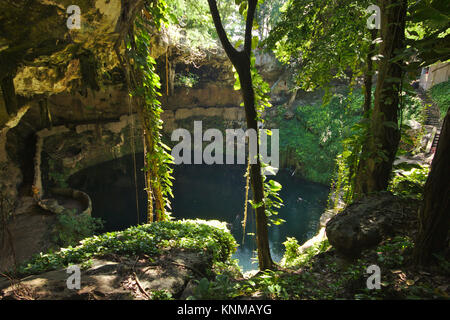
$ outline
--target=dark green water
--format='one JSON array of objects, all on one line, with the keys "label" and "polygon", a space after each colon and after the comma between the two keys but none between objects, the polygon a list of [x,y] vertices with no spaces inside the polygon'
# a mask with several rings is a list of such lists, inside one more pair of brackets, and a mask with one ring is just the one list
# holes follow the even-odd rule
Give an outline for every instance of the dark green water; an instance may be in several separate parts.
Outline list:
[{"label": "dark green water", "polygon": [[[251,263],[256,248],[254,236],[247,235],[242,245],[242,228],[245,181],[243,177],[246,168],[241,165],[175,165],[174,199],[172,203],[173,217],[177,219],[217,219],[228,223],[232,233],[240,245],[234,256],[245,271],[257,268],[257,263]],[[83,170],[71,177],[68,183],[73,187],[86,192],[91,196],[93,203],[93,216],[102,218],[105,222],[105,231],[121,230],[138,223],[132,158],[129,156]],[[284,250],[283,242],[289,237],[296,237],[300,243],[312,237],[317,230],[320,216],[325,208],[328,191],[327,187],[301,179],[284,170],[280,170],[277,175],[267,177],[281,183],[283,187],[280,193],[284,203],[278,215],[287,223],[269,228],[269,237],[273,260],[278,261],[282,258]],[[138,169],[139,223],[145,222],[145,197],[143,176],[142,171]],[[255,228],[253,213],[249,207],[246,233],[255,233]],[[138,168],[142,168],[142,163],[138,161]],[[142,159],[142,155],[138,155],[137,160]]]}]

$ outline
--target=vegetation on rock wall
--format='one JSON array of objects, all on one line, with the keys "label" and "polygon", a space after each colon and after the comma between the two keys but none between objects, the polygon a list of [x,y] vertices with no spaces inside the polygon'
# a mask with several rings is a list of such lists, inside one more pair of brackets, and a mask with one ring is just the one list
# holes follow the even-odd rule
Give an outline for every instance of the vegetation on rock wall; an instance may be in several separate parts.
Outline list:
[{"label": "vegetation on rock wall", "polygon": [[430,89],[430,95],[432,99],[438,106],[440,110],[440,116],[442,120],[445,116],[450,105],[450,81],[446,81],[441,83],[434,86]]},{"label": "vegetation on rock wall", "polygon": [[293,112],[293,119],[287,120],[282,112],[284,107],[278,107],[278,114],[275,119],[269,119],[274,122],[273,127],[280,128],[280,150],[282,159],[287,156],[294,158],[287,161],[287,165],[298,164],[293,169],[299,168],[299,173],[307,179],[313,181],[325,184],[330,184],[335,166],[335,158],[342,150],[341,144],[344,139],[350,137],[351,131],[348,129],[357,122],[361,116],[361,102],[362,96],[358,90],[353,96],[346,92],[342,94],[335,94],[328,103],[323,104],[320,100],[313,104],[303,105],[297,105]]}]

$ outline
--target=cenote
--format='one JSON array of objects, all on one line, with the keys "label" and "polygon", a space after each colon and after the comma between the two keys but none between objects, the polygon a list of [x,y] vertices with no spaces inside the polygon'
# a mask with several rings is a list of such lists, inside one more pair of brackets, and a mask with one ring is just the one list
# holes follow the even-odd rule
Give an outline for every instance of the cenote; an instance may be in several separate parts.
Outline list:
[{"label": "cenote", "polygon": [[[172,206],[172,217],[176,219],[214,219],[227,222],[233,235],[239,244],[238,249],[233,258],[238,259],[243,271],[257,269],[255,258],[255,226],[253,212],[249,206],[245,238],[243,239],[242,221],[244,212],[245,165],[180,165],[174,167],[174,179]],[[128,156],[85,169],[72,176],[68,181],[71,187],[87,192],[91,196],[93,204],[93,216],[104,220],[104,231],[122,230],[130,226],[146,222],[146,199],[142,169],[143,154],[137,154],[137,182],[139,213],[136,209],[136,187],[134,181],[134,168],[132,156]],[[289,237],[295,237],[301,243],[314,236],[318,228],[320,217],[324,210],[329,189],[323,185],[311,182],[292,175],[288,170],[280,170],[277,175],[267,177],[281,183],[283,187],[280,193],[285,205],[279,210],[279,217],[287,221],[281,225],[269,227],[269,237],[273,261],[278,261],[282,258],[284,250],[283,242]]]}]

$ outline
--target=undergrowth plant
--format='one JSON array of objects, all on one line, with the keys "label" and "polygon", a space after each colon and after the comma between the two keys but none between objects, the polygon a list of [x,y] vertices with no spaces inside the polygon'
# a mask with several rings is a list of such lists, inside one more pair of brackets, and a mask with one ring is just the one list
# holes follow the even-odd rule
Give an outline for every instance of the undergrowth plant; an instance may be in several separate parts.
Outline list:
[{"label": "undergrowth plant", "polygon": [[320,253],[324,252],[330,248],[330,245],[327,239],[316,243],[302,252],[299,252],[300,246],[296,238],[288,237],[286,241],[282,244],[286,247],[285,253],[282,260],[285,267],[296,268],[303,266],[308,264],[314,256]]},{"label": "undergrowth plant", "polygon": [[441,120],[444,118],[450,105],[450,79],[449,81],[443,82],[436,85],[431,88],[429,92],[432,99],[438,106],[440,110],[440,116]]},{"label": "undergrowth plant", "polygon": [[123,231],[111,232],[83,239],[77,247],[68,246],[55,252],[38,254],[18,267],[18,275],[22,276],[44,272],[67,266],[71,264],[86,264],[90,259],[104,256],[108,254],[119,254],[131,257],[142,254],[153,256],[159,254],[162,249],[178,248],[195,250],[202,254],[207,254],[211,255],[213,265],[217,262],[227,262],[236,249],[237,243],[224,223],[218,221],[190,220],[182,220],[180,221],[164,221],[131,227]]},{"label": "undergrowth plant", "polygon": [[416,165],[406,170],[398,169],[393,171],[394,175],[388,187],[389,191],[396,195],[402,196],[407,198],[422,199],[423,195],[423,191],[428,175],[429,171],[429,167],[425,166]]},{"label": "undergrowth plant", "polygon": [[57,220],[53,232],[53,242],[61,247],[73,246],[83,239],[91,236],[103,227],[103,222],[100,218],[95,218],[86,213],[77,214],[75,209],[71,210],[67,210],[57,215]]}]

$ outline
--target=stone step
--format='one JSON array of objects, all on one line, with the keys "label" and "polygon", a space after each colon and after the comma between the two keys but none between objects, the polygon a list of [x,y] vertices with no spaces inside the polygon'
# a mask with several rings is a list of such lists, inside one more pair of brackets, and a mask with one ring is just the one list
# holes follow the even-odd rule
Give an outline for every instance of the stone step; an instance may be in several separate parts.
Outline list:
[{"label": "stone step", "polygon": [[440,131],[437,131],[434,138],[433,142],[432,147],[433,148],[437,147],[439,141],[440,135]]}]

